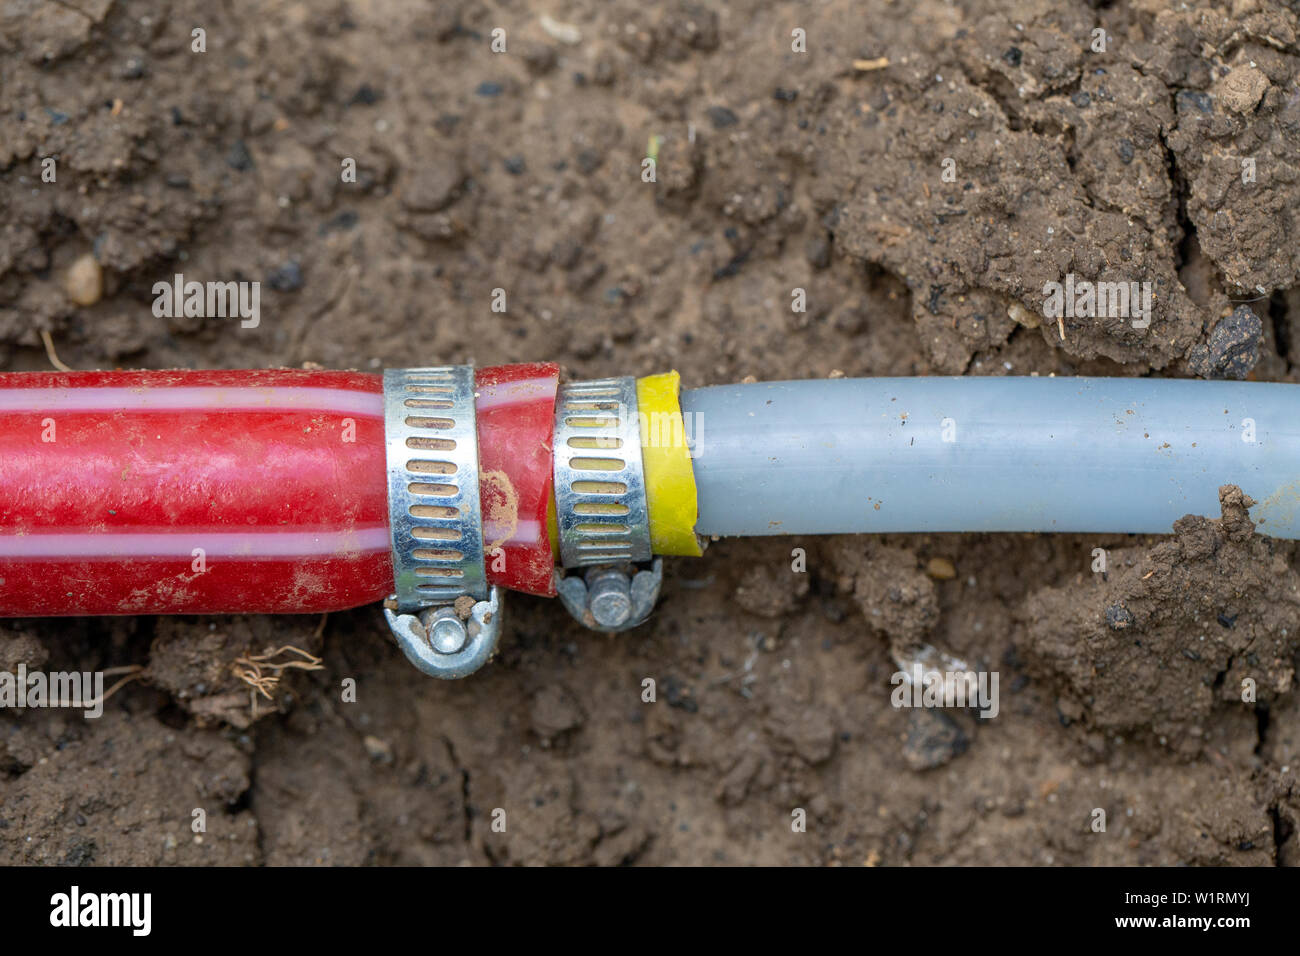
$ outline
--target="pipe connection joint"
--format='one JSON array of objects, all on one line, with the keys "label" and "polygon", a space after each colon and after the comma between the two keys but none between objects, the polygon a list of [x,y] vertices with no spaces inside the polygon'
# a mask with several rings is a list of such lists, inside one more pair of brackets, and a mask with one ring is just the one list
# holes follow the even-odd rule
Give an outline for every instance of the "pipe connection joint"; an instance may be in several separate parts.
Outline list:
[{"label": "pipe connection joint", "polygon": [[[503,590],[488,584],[480,491],[480,464],[474,369],[470,365],[385,371],[384,378],[385,437],[389,511],[395,590],[385,605],[385,619],[407,657],[420,671],[438,678],[460,678],[476,671],[495,653],[501,630]],[[572,383],[558,389],[551,442],[556,522],[561,566],[574,571],[557,583],[556,590],[575,620],[594,630],[619,633],[644,623],[654,607],[662,582],[662,560],[653,557],[636,379],[624,377]]]}]

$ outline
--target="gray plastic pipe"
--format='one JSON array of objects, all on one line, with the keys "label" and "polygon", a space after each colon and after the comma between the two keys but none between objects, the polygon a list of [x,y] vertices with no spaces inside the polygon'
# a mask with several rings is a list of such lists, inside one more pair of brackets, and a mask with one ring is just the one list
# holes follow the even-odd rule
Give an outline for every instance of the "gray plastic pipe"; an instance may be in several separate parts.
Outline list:
[{"label": "gray plastic pipe", "polygon": [[997,531],[1170,533],[1173,521],[1188,513],[1219,516],[1218,486],[1234,483],[1259,503],[1250,511],[1262,534],[1300,539],[1300,385],[1158,379],[931,377],[821,380],[707,387],[683,392],[682,405],[694,443],[700,534],[724,536],[843,533]]}]

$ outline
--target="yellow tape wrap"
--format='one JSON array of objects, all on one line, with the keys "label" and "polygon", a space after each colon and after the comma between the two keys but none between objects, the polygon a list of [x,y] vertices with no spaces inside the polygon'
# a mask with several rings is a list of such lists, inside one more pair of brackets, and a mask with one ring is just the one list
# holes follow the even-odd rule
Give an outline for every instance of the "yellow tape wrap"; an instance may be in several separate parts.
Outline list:
[{"label": "yellow tape wrap", "polygon": [[675,371],[637,379],[640,434],[648,504],[651,545],[655,555],[700,556],[703,551],[694,530],[697,519],[697,492],[679,401],[680,375]]}]

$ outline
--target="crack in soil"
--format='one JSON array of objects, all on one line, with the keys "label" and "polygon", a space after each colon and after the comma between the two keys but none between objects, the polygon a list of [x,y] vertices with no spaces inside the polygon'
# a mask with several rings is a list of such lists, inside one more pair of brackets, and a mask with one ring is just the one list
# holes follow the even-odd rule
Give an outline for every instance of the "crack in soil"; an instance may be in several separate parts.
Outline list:
[{"label": "crack in soil", "polygon": [[460,773],[462,781],[462,799],[464,826],[463,831],[463,838],[467,847],[472,846],[472,816],[470,802],[471,791],[470,774],[468,768],[459,760],[454,746],[450,738],[442,735],[441,739],[447,751],[448,756],[453,765]]}]

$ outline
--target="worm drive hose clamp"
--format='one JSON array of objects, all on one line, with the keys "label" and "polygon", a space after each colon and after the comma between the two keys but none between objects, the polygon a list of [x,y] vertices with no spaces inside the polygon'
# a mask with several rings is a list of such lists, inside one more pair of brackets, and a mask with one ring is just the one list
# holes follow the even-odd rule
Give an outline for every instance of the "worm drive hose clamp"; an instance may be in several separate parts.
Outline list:
[{"label": "worm drive hose clamp", "polygon": [[561,385],[557,403],[554,439],[555,498],[561,562],[566,569],[584,569],[584,573],[567,575],[559,584],[559,597],[576,620],[593,629],[610,632],[624,631],[643,623],[653,607],[662,581],[662,560],[654,560],[649,570],[635,570],[635,564],[652,561],[648,505],[639,426],[636,379],[620,377]]},{"label": "worm drive hose clamp", "polygon": [[421,671],[437,678],[462,678],[480,668],[495,652],[501,630],[502,593],[487,582],[479,484],[480,466],[475,401],[475,379],[473,366],[448,366],[431,368],[386,370],[383,385],[387,478],[395,588],[385,605],[385,616],[405,655]]}]

